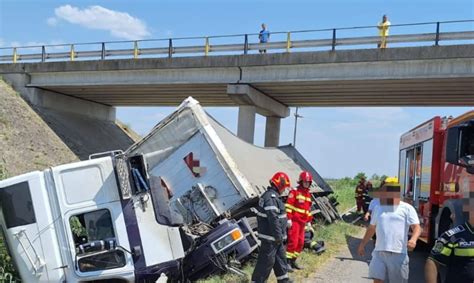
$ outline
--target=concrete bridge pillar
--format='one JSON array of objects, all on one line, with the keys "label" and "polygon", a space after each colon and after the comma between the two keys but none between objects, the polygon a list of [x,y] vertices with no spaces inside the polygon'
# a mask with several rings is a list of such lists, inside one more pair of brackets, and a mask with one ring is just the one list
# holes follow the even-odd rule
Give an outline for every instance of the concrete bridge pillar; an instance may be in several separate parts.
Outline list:
[{"label": "concrete bridge pillar", "polygon": [[239,105],[238,123],[237,136],[246,141],[250,143],[254,142],[255,123],[256,113],[256,107],[251,105]]},{"label": "concrete bridge pillar", "polygon": [[273,147],[279,145],[280,125],[281,118],[289,117],[290,112],[289,107],[271,98],[248,84],[229,84],[227,88],[227,93],[239,106],[238,130],[237,135],[244,140],[252,144],[254,140],[255,122],[255,114],[257,113],[266,117],[265,138],[264,145]]},{"label": "concrete bridge pillar", "polygon": [[280,127],[281,122],[281,118],[277,117],[267,116],[269,117],[266,117],[265,140],[264,145],[266,147],[275,147],[279,145]]}]

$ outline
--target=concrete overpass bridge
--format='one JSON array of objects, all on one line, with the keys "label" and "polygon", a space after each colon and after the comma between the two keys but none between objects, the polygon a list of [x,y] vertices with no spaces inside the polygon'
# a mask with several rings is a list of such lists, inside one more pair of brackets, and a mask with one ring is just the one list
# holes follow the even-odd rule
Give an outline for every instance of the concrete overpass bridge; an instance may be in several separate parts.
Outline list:
[{"label": "concrete overpass bridge", "polygon": [[[188,47],[188,51],[203,52],[205,56],[196,57],[172,57],[172,50],[168,48],[169,56],[162,58],[138,58],[140,54],[146,54],[152,51],[136,47],[126,52],[133,55],[133,59],[105,59],[107,53],[104,49],[81,54],[73,49],[67,54],[57,53],[71,60],[59,62],[19,63],[20,55],[14,53],[13,63],[0,64],[0,73],[16,87],[30,103],[39,107],[67,111],[101,120],[115,120],[115,106],[168,106],[177,105],[188,96],[193,96],[205,106],[239,106],[238,136],[253,143],[255,116],[256,112],[267,117],[265,146],[278,146],[280,119],[289,116],[289,106],[463,106],[474,105],[474,56],[474,31],[439,33],[439,23],[437,33],[413,35],[395,35],[385,39],[390,43],[434,40],[434,46],[404,47],[381,49],[335,50],[336,45],[375,44],[380,41],[380,37],[347,38],[343,39],[291,41],[289,32],[287,41],[251,45],[246,42],[238,47],[245,52],[241,55],[208,56],[213,51],[232,50],[233,45],[210,45],[207,38],[204,46]],[[325,45],[332,47],[330,51],[292,52],[292,48]],[[41,54],[23,55],[23,59],[58,58],[46,53],[44,46]],[[263,49],[283,49],[285,53],[249,54],[249,50]],[[439,40],[472,40],[467,44],[439,46]],[[99,60],[78,61],[81,56],[89,58],[100,55]],[[166,50],[155,48],[157,54]]]}]

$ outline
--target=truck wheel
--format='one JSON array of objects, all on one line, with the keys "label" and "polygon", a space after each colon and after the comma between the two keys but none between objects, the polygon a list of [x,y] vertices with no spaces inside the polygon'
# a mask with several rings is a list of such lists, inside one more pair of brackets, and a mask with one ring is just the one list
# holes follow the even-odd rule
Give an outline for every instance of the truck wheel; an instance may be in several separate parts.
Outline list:
[{"label": "truck wheel", "polygon": [[320,211],[320,213],[323,217],[329,224],[332,223],[332,219],[326,207],[320,197],[316,198],[315,199],[315,203],[317,207]]},{"label": "truck wheel", "polygon": [[332,206],[328,198],[327,197],[323,197],[321,198],[328,211],[330,216],[333,221],[337,219],[338,217],[337,213]]}]

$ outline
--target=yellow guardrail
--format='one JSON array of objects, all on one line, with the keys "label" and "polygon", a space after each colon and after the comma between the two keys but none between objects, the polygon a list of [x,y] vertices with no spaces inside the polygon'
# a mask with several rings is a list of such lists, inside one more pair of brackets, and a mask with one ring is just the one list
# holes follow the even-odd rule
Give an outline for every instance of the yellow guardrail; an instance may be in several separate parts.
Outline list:
[{"label": "yellow guardrail", "polygon": [[[386,48],[388,43],[434,42],[437,47],[440,41],[446,41],[467,40],[474,41],[474,31],[472,27],[473,20],[465,20],[461,21],[452,21],[393,25],[389,28],[426,25],[435,25],[435,33],[385,35],[388,27],[383,27],[381,36],[340,37],[341,31],[368,29],[378,28],[380,32],[379,26],[369,26],[296,31],[284,32],[272,32],[272,39],[276,35],[286,35],[286,40],[262,43],[249,43],[249,35],[257,38],[259,34],[247,34],[182,38],[103,42],[32,46],[4,47],[0,48],[0,63],[5,62],[17,63],[21,61],[28,61],[37,60],[44,63],[49,59],[62,59],[73,61],[83,58],[105,60],[109,57],[131,58],[138,59],[142,54],[149,55],[162,55],[171,58],[175,54],[200,54],[204,52],[204,56],[208,56],[212,53],[225,52],[232,52],[246,55],[253,50],[283,50],[288,53],[293,49],[302,48],[330,47],[332,51],[336,51],[336,46],[377,45],[381,48]],[[469,23],[467,30],[446,32],[440,33],[440,25],[452,24],[455,23]],[[306,34],[312,32],[323,32],[328,33],[328,37],[322,40],[319,35],[318,39],[310,38],[299,40],[294,40],[294,34]],[[242,42],[236,44],[234,39],[232,43],[222,44],[211,44],[211,40],[219,38],[237,38]],[[163,47],[161,43],[154,47],[138,48],[141,42],[169,42]],[[199,41],[204,39],[204,49],[202,44],[192,45],[181,45],[175,43],[184,40],[192,40]],[[124,49],[110,48],[114,44],[132,44],[133,48]],[[18,52],[28,49],[40,49],[42,53]],[[88,49],[84,50],[83,46],[90,46],[97,45],[98,47],[92,50]],[[7,50],[5,55],[1,54],[1,50]],[[60,48],[67,49],[61,52],[57,52]],[[46,52],[51,50],[56,52]]]}]

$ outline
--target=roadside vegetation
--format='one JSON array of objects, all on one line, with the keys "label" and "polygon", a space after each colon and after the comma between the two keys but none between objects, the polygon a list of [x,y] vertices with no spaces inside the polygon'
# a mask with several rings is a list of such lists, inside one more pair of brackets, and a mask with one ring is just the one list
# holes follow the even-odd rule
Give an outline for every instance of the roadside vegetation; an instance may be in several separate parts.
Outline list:
[{"label": "roadside vegetation", "polygon": [[[299,260],[305,269],[291,273],[290,276],[295,282],[311,282],[311,276],[317,275],[317,269],[332,258],[336,256],[343,247],[347,245],[346,240],[347,236],[359,236],[363,231],[363,227],[352,225],[341,220],[329,225],[326,225],[320,222],[316,222],[313,226],[316,232],[315,240],[322,240],[325,242],[326,250],[322,255],[317,255],[307,250],[303,252]],[[368,179],[364,173],[359,173],[353,178],[348,177],[340,179],[327,180],[330,185],[333,189],[339,203],[337,208],[340,214],[344,213],[355,206],[354,193],[355,187],[362,176]],[[208,283],[233,282],[238,283],[249,282],[255,265],[255,261],[251,260],[242,267],[242,270],[248,277],[241,277],[234,274],[227,274],[212,276],[199,282]],[[385,177],[374,174],[370,179],[374,186],[378,186],[381,179]],[[269,279],[269,282],[276,282],[273,272]]]}]

